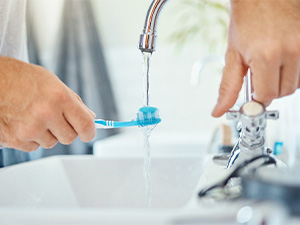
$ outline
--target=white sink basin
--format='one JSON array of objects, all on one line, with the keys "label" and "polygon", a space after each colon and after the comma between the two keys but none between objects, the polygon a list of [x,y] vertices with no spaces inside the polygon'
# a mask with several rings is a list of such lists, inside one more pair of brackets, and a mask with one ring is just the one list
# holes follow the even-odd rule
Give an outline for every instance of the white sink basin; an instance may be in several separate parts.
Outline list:
[{"label": "white sink basin", "polygon": [[[122,158],[112,157],[108,158],[91,156],[56,156],[8,167],[0,170],[0,224],[52,225],[71,224],[77,225],[120,224],[124,225],[141,224],[149,225],[158,224],[174,224],[178,225],[195,224],[236,224],[236,213],[247,203],[239,202],[212,204],[199,204],[197,194],[201,183],[206,183],[207,173],[202,174],[204,157],[153,157],[151,171],[151,184],[152,196],[151,207],[148,207],[148,199],[145,193],[145,181],[143,173],[143,158]],[[223,168],[218,168],[212,176],[223,172]],[[205,170],[210,171],[212,167],[207,163],[205,167],[210,166]]]},{"label": "white sink basin", "polygon": [[[0,180],[3,181],[0,186],[0,207],[58,207],[71,208],[78,207],[115,208],[148,208],[148,197],[145,192],[145,178],[143,174],[143,158],[129,158],[125,159],[117,158],[110,159],[91,156],[57,156],[10,167],[0,170]],[[199,157],[167,158],[154,158],[152,159],[151,176],[151,208],[175,208],[184,207],[192,196],[194,190],[201,174],[203,158]]]},{"label": "white sink basin", "polygon": [[[133,133],[112,137],[103,142],[95,144],[95,156],[55,156],[0,169],[0,224],[85,224],[168,224],[177,217],[184,217],[191,212],[191,202],[195,203],[197,199],[198,185],[204,165],[205,144],[195,136],[175,136],[154,135],[150,137],[151,151],[151,204],[149,208],[149,197],[146,193],[146,185],[144,173],[144,161],[143,136],[138,132],[139,138]],[[207,210],[201,210],[206,219],[211,213]],[[198,208],[193,207],[194,213],[199,214]]]},{"label": "white sink basin", "polygon": [[[205,155],[210,136],[207,134],[202,134],[181,132],[162,132],[155,129],[151,134],[149,139],[150,141],[151,155],[159,157],[187,157],[185,156],[193,157],[193,156],[197,157]],[[138,129],[133,130],[135,131],[129,131],[98,141],[94,145],[94,155],[98,156],[111,157],[144,157],[145,153],[144,144],[144,139],[143,135],[142,130]]]}]

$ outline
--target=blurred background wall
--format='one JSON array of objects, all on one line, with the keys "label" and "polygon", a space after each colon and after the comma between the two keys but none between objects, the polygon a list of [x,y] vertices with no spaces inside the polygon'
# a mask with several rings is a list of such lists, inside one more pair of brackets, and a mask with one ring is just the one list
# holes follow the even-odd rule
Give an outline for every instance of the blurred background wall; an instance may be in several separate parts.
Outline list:
[{"label": "blurred background wall", "polygon": [[[158,37],[157,50],[152,56],[150,72],[150,104],[159,108],[161,116],[163,122],[156,128],[155,132],[189,132],[209,137],[217,125],[223,122],[228,123],[224,117],[218,119],[212,118],[210,114],[217,99],[218,88],[221,77],[222,66],[218,63],[212,63],[206,66],[202,72],[197,87],[191,87],[190,82],[191,71],[194,63],[211,55],[224,57],[226,46],[226,29],[229,18],[229,2],[225,0],[170,0],[161,14],[158,29]],[[133,119],[143,100],[142,79],[142,53],[137,49],[139,35],[142,31],[146,13],[152,0],[91,0],[93,13],[102,48],[103,54],[111,83],[119,119],[125,120]],[[34,38],[42,64],[49,69],[53,71],[57,57],[59,39],[62,34],[61,26],[63,21],[64,0],[28,0],[33,27]],[[300,124],[299,117],[300,110],[299,101],[299,93],[274,101],[269,108],[280,110],[280,120],[268,122],[269,147],[273,147],[274,143],[280,141],[288,148],[299,149]]]},{"label": "blurred background wall", "polygon": [[[182,0],[171,0],[166,6],[161,14],[158,29],[158,41],[157,50],[152,56],[150,72],[150,104],[159,108],[163,121],[156,130],[164,130],[193,131],[201,133],[209,133],[220,120],[211,118],[210,113],[216,101],[222,66],[216,64],[208,65],[202,73],[198,87],[191,87],[190,82],[191,71],[194,63],[198,60],[211,54],[223,56],[225,48],[224,36],[220,35],[215,28],[208,30],[207,26],[213,26],[212,22],[208,24],[207,19],[213,17],[216,12],[203,10],[202,17],[207,18],[202,25],[201,33],[206,32],[210,35],[215,31],[217,38],[213,39],[219,44],[212,47],[213,43],[203,39],[201,35],[197,38],[190,38],[181,45],[172,37],[177,32],[182,30],[188,21],[192,26],[195,21],[200,21],[198,11],[192,11],[190,5],[184,4]],[[115,96],[120,119],[126,120],[135,118],[135,114],[142,103],[142,55],[137,46],[139,35],[142,31],[147,10],[152,0],[93,0],[92,5],[112,85]],[[34,23],[34,30],[42,63],[51,70],[55,57],[56,46],[58,42],[64,1],[60,0],[29,0]],[[190,14],[190,17],[183,17]]]}]

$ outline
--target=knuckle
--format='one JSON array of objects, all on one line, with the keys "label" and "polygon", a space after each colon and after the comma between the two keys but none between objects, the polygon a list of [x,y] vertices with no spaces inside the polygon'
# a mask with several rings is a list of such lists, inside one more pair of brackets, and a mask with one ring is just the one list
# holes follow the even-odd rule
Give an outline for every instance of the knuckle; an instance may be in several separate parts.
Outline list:
[{"label": "knuckle", "polygon": [[39,147],[40,146],[36,144],[32,144],[32,145],[27,146],[22,149],[27,152],[31,152],[36,151]]},{"label": "knuckle", "polygon": [[11,147],[15,148],[19,150],[27,152],[31,152],[36,150],[38,149],[40,145],[34,142],[23,142],[19,140],[15,139],[15,141],[14,139],[12,143],[11,141]]},{"label": "knuckle", "polygon": [[0,130],[0,143],[4,145],[6,145],[11,138],[9,137],[12,135],[9,135],[9,132],[5,132],[2,130]]},{"label": "knuckle", "polygon": [[299,59],[300,55],[300,46],[292,48],[290,48],[289,53],[292,57],[293,58]]},{"label": "knuckle", "polygon": [[223,94],[229,91],[230,89],[230,82],[227,78],[227,80],[223,79],[221,84],[220,85],[219,90],[220,94]]},{"label": "knuckle", "polygon": [[95,127],[94,121],[93,120],[89,120],[84,123],[83,124],[79,129],[79,133],[88,133],[94,129]]},{"label": "knuckle", "polygon": [[277,92],[273,91],[269,92],[271,93],[267,93],[265,97],[266,101],[272,101],[274,99],[279,97]]},{"label": "knuckle", "polygon": [[21,140],[19,136],[12,136],[12,135],[8,138],[7,136],[7,141],[3,140],[3,144],[7,147],[16,149],[27,152],[31,152],[36,150],[38,149],[40,145],[38,143],[30,141]]},{"label": "knuckle", "polygon": [[58,142],[56,139],[54,140],[53,140],[43,144],[42,147],[46,149],[50,149],[54,147]]},{"label": "knuckle", "polygon": [[294,58],[297,58],[297,60],[300,56],[300,45],[299,43],[300,39],[297,35],[296,37],[291,37],[290,36],[289,41],[286,42],[284,46],[286,51],[288,52],[288,54]]},{"label": "knuckle", "polygon": [[40,129],[35,126],[30,126],[28,127],[23,129],[19,132],[18,137],[21,141],[26,141],[33,140],[37,139],[40,135]]},{"label": "knuckle", "polygon": [[59,90],[55,90],[53,93],[54,101],[57,102],[65,103],[69,102],[71,98],[70,99],[70,94],[68,93],[69,92],[63,89],[57,89]]},{"label": "knuckle", "polygon": [[296,90],[293,88],[284,88],[286,89],[282,89],[280,92],[279,98],[280,97],[282,97],[293,94]]},{"label": "knuckle", "polygon": [[36,151],[40,146],[37,144],[32,144],[30,145],[25,147],[24,150],[28,152]]},{"label": "knuckle", "polygon": [[73,133],[75,134],[69,134],[69,135],[62,138],[60,142],[65,145],[69,145],[76,139],[77,135],[78,134]]},{"label": "knuckle", "polygon": [[277,61],[277,60],[279,57],[280,52],[278,48],[274,46],[277,46],[275,45],[273,46],[271,46],[264,48],[260,48],[263,49],[264,49],[261,54],[261,57],[264,62],[271,63],[275,61]]},{"label": "knuckle", "polygon": [[75,97],[78,101],[82,102],[82,99],[81,98],[77,93],[73,92],[73,93]]},{"label": "knuckle", "polygon": [[8,141],[8,146],[12,147],[13,148],[20,149],[21,148],[23,143],[18,139],[14,138],[12,139],[10,139],[9,143]]},{"label": "knuckle", "polygon": [[224,96],[229,94],[227,93],[230,93],[235,96],[238,95],[239,92],[241,87],[238,85],[232,83],[232,80],[228,79],[222,79],[222,81],[219,88],[219,95],[223,97]]},{"label": "knuckle", "polygon": [[34,118],[35,118],[40,121],[52,121],[54,119],[54,115],[53,112],[49,106],[50,105],[43,105],[34,110]]},{"label": "knuckle", "polygon": [[258,62],[271,63],[279,59],[279,57],[281,52],[281,48],[279,44],[276,41],[268,40],[268,42],[263,41],[259,42],[256,42],[248,51],[248,56],[246,62],[249,66],[250,65],[254,62]]},{"label": "knuckle", "polygon": [[256,100],[260,102],[265,104],[271,102],[273,101],[271,100],[275,100],[274,99],[279,97],[277,92],[273,91],[271,91],[261,94],[256,94]]}]

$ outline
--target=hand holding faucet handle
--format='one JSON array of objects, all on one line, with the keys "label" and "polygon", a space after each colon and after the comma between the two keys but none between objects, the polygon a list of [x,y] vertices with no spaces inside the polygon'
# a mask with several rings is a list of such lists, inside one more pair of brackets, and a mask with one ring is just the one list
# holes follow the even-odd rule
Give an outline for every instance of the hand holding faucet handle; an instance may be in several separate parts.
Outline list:
[{"label": "hand holding faucet handle", "polygon": [[243,82],[243,78],[249,68],[251,68],[254,99],[262,103],[267,106],[271,103],[273,99],[291,94],[300,86],[300,1],[285,0],[269,1],[260,1],[256,0],[252,1],[235,0],[231,0],[231,15],[228,36],[228,46],[226,54],[226,64],[223,73],[222,81],[220,86],[218,103],[211,114],[215,117],[220,117],[233,106],[237,98]]}]

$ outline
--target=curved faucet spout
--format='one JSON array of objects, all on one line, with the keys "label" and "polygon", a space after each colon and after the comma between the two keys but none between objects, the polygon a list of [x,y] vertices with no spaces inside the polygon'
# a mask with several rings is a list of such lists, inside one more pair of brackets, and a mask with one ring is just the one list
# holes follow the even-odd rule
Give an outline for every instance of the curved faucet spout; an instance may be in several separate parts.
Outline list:
[{"label": "curved faucet spout", "polygon": [[140,36],[139,45],[139,49],[143,52],[148,52],[152,53],[156,48],[156,41],[157,37],[156,32],[157,28],[158,18],[162,9],[164,6],[168,1],[169,0],[153,0],[149,8],[147,13],[145,22],[143,32]]}]

